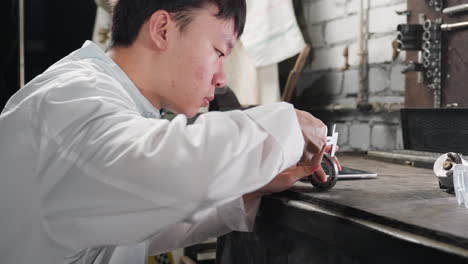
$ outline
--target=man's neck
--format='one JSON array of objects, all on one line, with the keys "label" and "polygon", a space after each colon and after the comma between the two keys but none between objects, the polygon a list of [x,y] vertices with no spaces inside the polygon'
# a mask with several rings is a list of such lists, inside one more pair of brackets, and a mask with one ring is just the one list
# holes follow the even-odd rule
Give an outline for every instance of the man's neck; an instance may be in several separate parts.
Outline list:
[{"label": "man's neck", "polygon": [[[140,92],[155,108],[160,109],[162,108],[161,100],[156,91],[157,91],[155,84],[162,84],[164,80],[157,81],[154,74],[156,67],[151,65],[152,61],[151,56],[148,56],[144,49],[135,47],[136,43],[128,47],[114,47],[109,50],[108,54],[113,61],[124,71]],[[151,77],[156,79],[150,79],[147,77]]]}]

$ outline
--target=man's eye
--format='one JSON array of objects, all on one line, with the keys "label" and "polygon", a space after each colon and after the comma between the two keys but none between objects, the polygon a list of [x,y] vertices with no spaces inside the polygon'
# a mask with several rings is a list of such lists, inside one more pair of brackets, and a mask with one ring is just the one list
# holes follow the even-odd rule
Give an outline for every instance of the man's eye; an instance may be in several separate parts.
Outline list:
[{"label": "man's eye", "polygon": [[225,54],[222,52],[216,49],[216,54],[217,52],[218,57],[223,57]]}]

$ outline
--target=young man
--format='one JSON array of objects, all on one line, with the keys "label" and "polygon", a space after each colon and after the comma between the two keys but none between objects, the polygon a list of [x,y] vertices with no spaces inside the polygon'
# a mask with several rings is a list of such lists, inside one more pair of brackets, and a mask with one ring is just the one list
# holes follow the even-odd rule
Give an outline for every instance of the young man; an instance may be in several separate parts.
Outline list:
[{"label": "young man", "polygon": [[[245,0],[120,0],[115,8],[113,23],[113,45],[107,55],[90,42],[55,64],[15,94],[7,104],[0,117],[0,209],[0,263],[145,263],[147,256],[191,244],[235,230],[250,231],[262,194],[285,190],[300,178],[312,172],[312,167],[296,167],[297,162],[317,168],[324,152],[326,128],[319,120],[284,103],[261,106],[246,111],[216,112],[204,114],[192,125],[186,125],[186,116],[190,117],[213,99],[214,89],[224,85],[223,61],[242,32],[245,16]],[[159,110],[164,107],[180,114],[171,122],[159,119]]]}]

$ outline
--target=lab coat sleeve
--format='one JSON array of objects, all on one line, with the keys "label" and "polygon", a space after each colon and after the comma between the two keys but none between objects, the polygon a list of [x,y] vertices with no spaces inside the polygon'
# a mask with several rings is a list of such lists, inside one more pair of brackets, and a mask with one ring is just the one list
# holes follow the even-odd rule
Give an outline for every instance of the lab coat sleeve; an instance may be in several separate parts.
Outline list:
[{"label": "lab coat sleeve", "polygon": [[259,107],[246,111],[218,112],[203,114],[193,125],[187,125],[187,118],[181,114],[172,121],[143,118],[136,110],[134,103],[122,89],[118,89],[118,83],[91,75],[73,80],[60,81],[56,88],[49,91],[38,109],[45,139],[40,138],[43,156],[37,170],[45,173],[41,183],[43,190],[42,213],[44,230],[59,244],[69,248],[78,249],[111,244],[120,245],[144,241],[164,228],[180,221],[195,213],[218,206],[266,185],[278,173],[296,163],[301,158],[304,142],[294,109],[289,103],[278,103]]},{"label": "lab coat sleeve", "polygon": [[181,222],[172,225],[164,229],[159,232],[149,240],[148,249],[149,255],[155,255],[169,251],[177,248],[181,248],[203,242],[209,239],[221,236],[232,231],[244,231],[242,232],[252,231],[255,217],[260,203],[261,198],[252,201],[244,207],[244,202],[241,197],[225,204],[199,212]]}]

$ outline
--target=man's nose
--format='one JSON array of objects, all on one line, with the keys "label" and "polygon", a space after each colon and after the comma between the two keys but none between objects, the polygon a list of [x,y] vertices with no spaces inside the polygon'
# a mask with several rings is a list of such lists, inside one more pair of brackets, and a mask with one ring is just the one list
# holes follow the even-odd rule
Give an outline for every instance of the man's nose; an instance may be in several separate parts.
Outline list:
[{"label": "man's nose", "polygon": [[224,60],[223,60],[219,63],[218,68],[213,77],[213,81],[212,81],[215,88],[220,88],[225,86],[226,84],[226,77],[224,69]]}]

